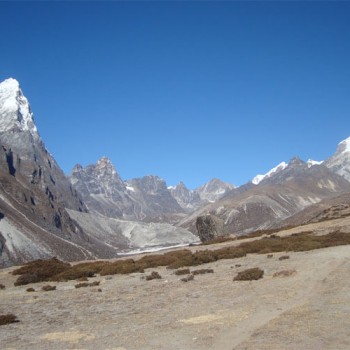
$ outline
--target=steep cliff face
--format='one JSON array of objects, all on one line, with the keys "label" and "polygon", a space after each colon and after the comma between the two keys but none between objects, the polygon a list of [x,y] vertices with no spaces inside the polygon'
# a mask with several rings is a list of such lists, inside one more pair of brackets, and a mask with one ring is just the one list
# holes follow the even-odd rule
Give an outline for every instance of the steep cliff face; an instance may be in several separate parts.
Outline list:
[{"label": "steep cliff face", "polygon": [[[17,81],[13,79],[8,79],[0,84],[0,210],[2,214],[0,221],[0,230],[2,237],[2,258],[15,262],[28,257],[40,255],[41,249],[29,243],[28,233],[47,229],[52,234],[64,239],[79,240],[84,234],[80,227],[70,217],[66,211],[66,208],[82,211],[86,211],[86,207],[61,170],[52,156],[47,150],[37,130],[29,103],[23,94]],[[29,232],[23,234],[22,228]],[[18,247],[27,248],[26,252]],[[13,226],[13,231],[8,227]]]}]

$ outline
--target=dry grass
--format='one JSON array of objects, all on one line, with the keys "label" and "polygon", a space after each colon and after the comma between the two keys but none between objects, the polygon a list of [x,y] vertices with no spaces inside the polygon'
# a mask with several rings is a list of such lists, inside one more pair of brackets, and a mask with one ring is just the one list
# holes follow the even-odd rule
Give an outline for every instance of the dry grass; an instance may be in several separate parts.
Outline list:
[{"label": "dry grass", "polygon": [[199,265],[214,262],[221,259],[233,259],[243,257],[249,254],[270,254],[279,252],[304,251],[342,245],[350,244],[350,234],[337,231],[335,232],[321,236],[315,236],[307,232],[299,235],[295,235],[284,237],[273,235],[249,242],[242,243],[238,246],[226,247],[214,250],[207,250],[197,251],[193,253],[187,249],[177,250],[163,254],[147,255],[136,261],[132,259],[118,260],[112,263],[111,262],[99,261],[87,263],[83,263],[72,266],[56,259],[33,261],[14,271],[13,275],[20,275],[15,283],[16,286],[45,281],[61,281],[85,279],[99,274],[102,276],[118,274],[142,273],[149,268],[155,268],[159,266],[166,266],[170,269],[176,269]]},{"label": "dry grass", "polygon": [[151,275],[146,276],[146,279],[147,281],[155,279],[160,279],[162,278],[160,274],[158,272],[154,271],[150,274]]},{"label": "dry grass", "polygon": [[188,282],[194,280],[194,276],[195,275],[191,274],[190,275],[181,279],[181,281],[186,282]]},{"label": "dry grass", "polygon": [[285,270],[279,271],[273,274],[273,277],[288,277],[292,275],[296,274],[296,270],[292,269],[294,270]]},{"label": "dry grass", "polygon": [[192,273],[194,275],[205,274],[210,273],[214,273],[214,270],[212,269],[196,269],[198,270],[193,270]]},{"label": "dry grass", "polygon": [[251,268],[240,272],[235,276],[233,280],[236,281],[244,281],[257,280],[263,278],[264,272],[264,271],[259,268],[255,267],[257,268]]},{"label": "dry grass", "polygon": [[98,286],[100,283],[100,281],[93,281],[95,282],[87,283],[89,282],[84,282],[76,284],[75,287],[76,288],[89,287]]},{"label": "dry grass", "polygon": [[42,287],[42,290],[45,291],[52,291],[56,290],[56,286],[46,285]]},{"label": "dry grass", "polygon": [[285,260],[290,258],[289,255],[284,255],[280,257],[279,258],[280,261]]},{"label": "dry grass", "polygon": [[18,321],[16,316],[12,314],[7,314],[3,315],[0,315],[0,325],[4,325],[17,322],[20,322]]},{"label": "dry grass", "polygon": [[187,269],[180,269],[175,271],[175,275],[185,275],[190,274],[190,269],[186,268]]}]

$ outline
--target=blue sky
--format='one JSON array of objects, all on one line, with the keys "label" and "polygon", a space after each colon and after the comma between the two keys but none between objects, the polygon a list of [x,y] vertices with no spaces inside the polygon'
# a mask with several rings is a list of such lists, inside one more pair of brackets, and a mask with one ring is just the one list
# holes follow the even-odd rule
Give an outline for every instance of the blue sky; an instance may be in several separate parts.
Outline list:
[{"label": "blue sky", "polygon": [[83,165],[94,163],[102,156],[108,156],[124,179],[151,174],[160,175],[170,185],[182,181],[192,189],[215,177],[239,185],[296,155],[304,159],[325,159],[335,152],[336,144],[350,135],[350,2],[191,2],[0,2],[0,80],[10,77],[18,79],[31,104],[39,131],[47,147],[67,174],[77,162]]}]

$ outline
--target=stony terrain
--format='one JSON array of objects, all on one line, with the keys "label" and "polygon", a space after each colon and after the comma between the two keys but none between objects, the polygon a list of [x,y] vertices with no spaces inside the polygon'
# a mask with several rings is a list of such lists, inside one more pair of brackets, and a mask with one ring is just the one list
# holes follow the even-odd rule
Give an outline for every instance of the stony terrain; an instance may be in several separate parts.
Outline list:
[{"label": "stony terrain", "polygon": [[[171,270],[162,267],[128,275],[117,275],[91,278],[89,282],[100,281],[100,286],[75,289],[76,281],[56,283],[57,290],[46,292],[40,290],[47,282],[17,287],[12,286],[16,277],[9,274],[15,267],[0,270],[0,284],[6,285],[6,289],[0,290],[0,314],[14,313],[21,322],[0,326],[0,342],[3,349],[177,349],[350,349],[349,327],[350,281],[348,277],[350,269],[350,245],[302,252],[288,252],[289,259],[279,260],[286,252],[275,253],[269,259],[266,254],[248,256],[232,260],[221,260],[189,269],[210,268],[215,272],[196,276],[186,283]],[[350,234],[350,217],[307,225],[280,232],[279,235],[290,235],[294,233],[313,231],[320,235],[338,228]],[[264,270],[264,278],[254,281],[232,281],[239,271],[258,266]],[[189,247],[193,250],[241,244],[244,239],[210,246]],[[157,271],[163,278],[148,281],[144,278],[153,271]],[[25,292],[28,287],[34,287],[36,292]]]}]

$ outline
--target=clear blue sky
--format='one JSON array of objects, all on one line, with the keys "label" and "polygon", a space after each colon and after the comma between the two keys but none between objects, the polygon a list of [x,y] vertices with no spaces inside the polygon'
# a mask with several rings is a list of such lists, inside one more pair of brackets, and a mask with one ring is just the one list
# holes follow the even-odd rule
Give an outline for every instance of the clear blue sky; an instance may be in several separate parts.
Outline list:
[{"label": "clear blue sky", "polygon": [[287,161],[294,156],[319,160],[329,157],[335,150],[337,143],[350,135],[350,2],[191,2],[32,2],[0,2],[0,80],[10,77],[18,79],[31,104],[39,131],[47,147],[67,174],[77,162],[83,165],[94,163],[103,155],[109,156],[123,179],[152,174],[162,176],[170,186],[182,180],[191,188],[201,185],[214,176],[240,186],[259,173],[264,173],[281,161]]}]

